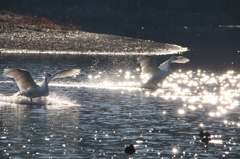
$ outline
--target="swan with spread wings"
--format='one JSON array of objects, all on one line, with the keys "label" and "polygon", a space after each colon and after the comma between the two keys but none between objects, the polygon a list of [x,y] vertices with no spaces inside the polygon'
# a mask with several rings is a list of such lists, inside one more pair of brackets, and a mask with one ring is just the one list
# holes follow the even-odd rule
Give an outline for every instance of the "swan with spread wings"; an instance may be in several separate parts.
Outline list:
[{"label": "swan with spread wings", "polygon": [[48,73],[45,74],[45,77],[41,85],[37,85],[33,79],[29,71],[25,70],[26,69],[13,68],[11,69],[4,69],[4,71],[3,75],[6,76],[13,78],[14,78],[20,90],[17,94],[18,95],[29,97],[31,102],[32,102],[32,98],[40,97],[43,96],[47,96],[49,95],[49,91],[48,84],[49,82],[56,78],[63,78],[69,76],[75,76],[79,74],[80,73],[80,69],[67,69],[59,71],[56,72],[52,74]]},{"label": "swan with spread wings", "polygon": [[157,88],[157,84],[163,81],[167,75],[168,76],[171,72],[171,68],[170,64],[173,63],[186,63],[190,61],[188,58],[181,56],[173,56],[168,60],[158,66],[157,65],[156,61],[153,57],[147,56],[141,56],[137,58],[137,60],[140,64],[142,70],[142,74],[146,76],[147,76],[147,81],[140,86],[143,88]]}]

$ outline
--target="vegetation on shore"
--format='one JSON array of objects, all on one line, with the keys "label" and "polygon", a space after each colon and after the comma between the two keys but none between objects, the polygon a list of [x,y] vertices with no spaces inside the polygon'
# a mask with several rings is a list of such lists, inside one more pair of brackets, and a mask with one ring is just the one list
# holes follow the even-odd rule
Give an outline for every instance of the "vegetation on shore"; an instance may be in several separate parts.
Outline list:
[{"label": "vegetation on shore", "polygon": [[53,21],[46,18],[40,18],[29,15],[21,15],[17,14],[4,10],[0,12],[0,31],[10,31],[15,28],[30,29],[30,30],[41,31],[75,31],[79,28],[71,24],[69,25],[60,25],[56,22],[58,21]]},{"label": "vegetation on shore", "polygon": [[21,14],[29,14],[40,17],[44,17],[50,19],[61,19],[60,22],[72,23],[75,25],[81,25],[82,22],[109,22],[130,24],[128,23],[137,24],[143,24],[163,26],[207,26],[230,25],[239,25],[240,21],[240,1],[238,0],[186,0],[182,1],[178,0],[80,0],[82,1],[70,0],[67,1],[63,0],[21,0],[23,1],[15,0],[3,0],[0,6],[0,10],[4,9]]}]

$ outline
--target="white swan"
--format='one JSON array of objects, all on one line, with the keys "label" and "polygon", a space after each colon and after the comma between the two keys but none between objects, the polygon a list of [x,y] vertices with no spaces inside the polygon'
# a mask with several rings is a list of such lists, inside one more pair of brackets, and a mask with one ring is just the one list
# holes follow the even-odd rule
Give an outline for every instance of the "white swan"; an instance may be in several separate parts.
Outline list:
[{"label": "white swan", "polygon": [[188,58],[181,56],[173,56],[168,60],[158,66],[157,65],[155,60],[153,57],[145,56],[141,56],[137,58],[137,60],[140,64],[142,70],[142,74],[148,76],[148,80],[140,87],[147,88],[157,88],[157,84],[162,81],[165,77],[169,75],[171,72],[170,64],[173,63],[186,63],[190,61]]},{"label": "white swan", "polygon": [[14,78],[20,90],[17,94],[18,95],[29,97],[32,103],[32,98],[44,96],[48,96],[49,94],[48,83],[52,80],[56,78],[62,78],[68,76],[75,76],[79,74],[80,73],[80,69],[67,69],[56,72],[53,74],[47,73],[45,76],[45,78],[41,85],[37,85],[34,81],[29,71],[22,69],[15,68],[11,69],[4,69],[4,71],[3,75],[13,78]]}]

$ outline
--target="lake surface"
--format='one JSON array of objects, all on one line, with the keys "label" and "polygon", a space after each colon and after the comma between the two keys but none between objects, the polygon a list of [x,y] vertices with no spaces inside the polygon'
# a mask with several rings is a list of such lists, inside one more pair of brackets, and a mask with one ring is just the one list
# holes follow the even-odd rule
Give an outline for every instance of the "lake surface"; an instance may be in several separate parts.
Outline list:
[{"label": "lake surface", "polygon": [[[8,68],[23,68],[29,70],[36,82],[41,82],[45,72],[53,73],[58,70],[69,68],[78,68],[82,70],[80,76],[56,79],[50,83],[50,94],[47,98],[35,99],[33,104],[27,98],[13,95],[19,90],[13,79],[0,75],[0,138],[1,142],[0,153],[1,158],[135,158],[161,158],[165,159],[172,158],[207,158],[211,159],[218,158],[240,158],[240,114],[240,74],[237,61],[239,46],[235,45],[231,47],[235,40],[225,48],[221,46],[207,47],[200,45],[185,44],[184,47],[191,47],[190,51],[182,54],[192,60],[186,64],[174,64],[173,72],[164,82],[162,87],[154,91],[144,90],[139,87],[141,83],[140,75],[141,71],[136,61],[137,56],[95,55],[79,55],[1,54],[1,69]],[[201,128],[211,133],[211,140],[207,145],[200,140],[199,133]],[[130,144],[134,144],[136,150],[135,154],[130,156],[125,154],[123,149]],[[169,56],[156,56],[158,63],[164,62]],[[206,58],[213,59],[220,50],[219,58],[215,57],[215,62],[211,63]],[[182,44],[180,40],[175,44]],[[210,51],[212,54],[207,55]]]}]

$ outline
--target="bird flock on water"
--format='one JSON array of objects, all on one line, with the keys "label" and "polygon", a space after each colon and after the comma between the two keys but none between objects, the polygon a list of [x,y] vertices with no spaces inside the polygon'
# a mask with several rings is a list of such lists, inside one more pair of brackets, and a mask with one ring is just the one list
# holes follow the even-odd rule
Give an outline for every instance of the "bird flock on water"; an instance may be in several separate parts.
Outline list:
[{"label": "bird flock on water", "polygon": [[[4,69],[3,75],[9,77],[14,78],[19,88],[19,92],[16,94],[22,96],[29,97],[31,102],[33,101],[33,98],[41,97],[50,95],[49,94],[49,90],[48,85],[53,79],[58,78],[63,78],[69,76],[78,76],[81,70],[79,69],[66,69],[59,71],[56,72],[52,74],[48,73],[46,73],[43,81],[40,85],[37,85],[35,81],[33,79],[30,72],[28,70],[17,68],[6,68],[8,69]],[[186,63],[190,61],[188,58],[181,56],[173,56],[168,60],[158,66],[157,65],[156,61],[153,57],[147,56],[141,56],[137,58],[137,60],[141,67],[142,71],[141,75],[147,75],[148,77],[146,82],[142,83],[141,87],[147,89],[151,89],[158,88],[158,84],[160,83],[161,84],[164,79],[171,73],[171,69],[170,64],[173,63]]]},{"label": "bird flock on water", "polygon": [[[16,68],[8,68],[4,70],[3,75],[12,78],[14,78],[19,88],[19,92],[17,92],[17,95],[29,97],[31,102],[33,101],[33,98],[41,97],[49,95],[49,90],[48,83],[57,78],[62,78],[70,76],[76,76],[80,74],[81,69],[75,69],[71,68],[58,71],[52,74],[48,73],[45,74],[44,79],[40,85],[36,84],[29,71],[24,69]],[[190,61],[188,58],[181,56],[173,56],[169,59],[158,66],[155,59],[149,56],[141,56],[137,58],[137,62],[140,64],[142,72],[140,73],[148,79],[141,84],[141,88],[146,89],[153,89],[158,88],[159,83],[161,85],[163,81],[171,72],[171,63],[186,63]],[[204,132],[202,128],[199,133],[200,140],[206,145],[211,141],[211,134],[208,132]],[[135,145],[131,144],[125,148],[124,152],[129,155],[133,155],[136,151],[134,146]]]},{"label": "bird flock on water", "polygon": [[[34,98],[41,97],[49,95],[49,90],[48,83],[57,78],[63,78],[69,76],[76,76],[80,74],[81,69],[66,69],[58,71],[52,74],[48,73],[45,74],[44,79],[40,85],[36,84],[29,71],[24,69],[16,68],[8,68],[4,70],[3,75],[12,78],[14,78],[19,88],[19,92],[17,92],[17,95],[24,96],[30,98],[31,103]],[[188,58],[181,56],[173,56],[168,60],[164,62],[158,66],[154,58],[149,56],[141,56],[137,58],[137,62],[140,64],[142,72],[140,73],[144,76],[147,76],[147,80],[141,84],[141,88],[146,89],[153,89],[158,88],[158,84],[161,84],[164,79],[171,73],[171,63],[186,63],[190,61]],[[206,144],[210,141],[210,135],[208,132],[204,133],[202,129],[199,135],[202,141]],[[129,146],[125,148],[124,152],[129,155],[133,155],[136,151],[132,143]]]}]

